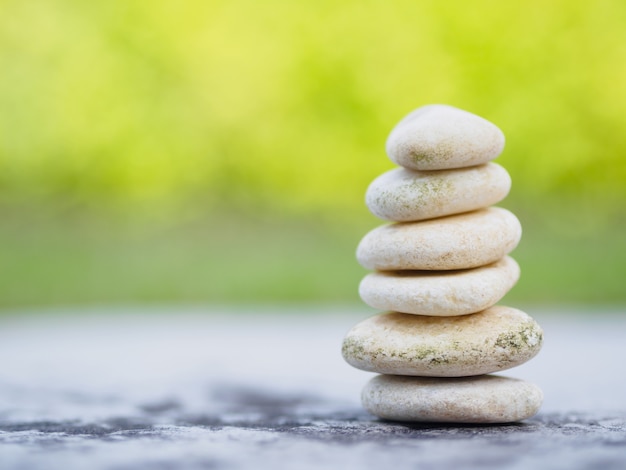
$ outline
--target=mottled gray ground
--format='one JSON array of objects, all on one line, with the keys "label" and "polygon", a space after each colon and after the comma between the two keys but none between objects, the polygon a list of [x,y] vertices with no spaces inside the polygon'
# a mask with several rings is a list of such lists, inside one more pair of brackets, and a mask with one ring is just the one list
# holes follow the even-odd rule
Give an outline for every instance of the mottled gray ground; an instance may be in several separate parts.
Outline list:
[{"label": "mottled gray ground", "polygon": [[[623,372],[626,355],[626,316],[618,311],[609,314],[590,311],[588,316],[562,310],[558,314],[527,309],[544,327],[547,341],[541,354],[527,364],[504,373],[540,384],[547,397],[539,415],[522,423],[500,426],[409,425],[379,421],[360,409],[359,390],[372,374],[354,370],[343,362],[339,353],[340,341],[347,328],[373,311],[295,307],[279,311],[231,312],[224,309],[166,309],[137,312],[129,310],[71,312],[54,311],[0,316],[0,469],[116,469],[149,468],[161,469],[318,468],[365,469],[498,468],[626,469],[626,379]],[[284,315],[288,310],[298,310],[298,315]]]}]

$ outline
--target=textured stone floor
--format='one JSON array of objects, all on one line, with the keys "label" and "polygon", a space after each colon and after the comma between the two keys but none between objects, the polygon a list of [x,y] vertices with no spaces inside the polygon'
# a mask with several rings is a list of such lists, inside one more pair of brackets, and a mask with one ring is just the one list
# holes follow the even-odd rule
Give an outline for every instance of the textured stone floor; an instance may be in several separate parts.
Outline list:
[{"label": "textured stone floor", "polygon": [[543,351],[531,362],[502,374],[527,379],[540,385],[547,396],[540,414],[522,423],[500,426],[407,425],[379,421],[360,409],[359,390],[372,374],[351,369],[339,356],[341,337],[355,322],[374,312],[369,310],[295,306],[290,308],[237,311],[217,308],[29,312],[28,316],[8,313],[0,317],[0,469],[113,469],[154,468],[158,469],[321,468],[361,469],[390,467],[405,469],[483,468],[626,469],[626,316],[622,311],[552,312],[526,308],[544,328],[547,337]]}]

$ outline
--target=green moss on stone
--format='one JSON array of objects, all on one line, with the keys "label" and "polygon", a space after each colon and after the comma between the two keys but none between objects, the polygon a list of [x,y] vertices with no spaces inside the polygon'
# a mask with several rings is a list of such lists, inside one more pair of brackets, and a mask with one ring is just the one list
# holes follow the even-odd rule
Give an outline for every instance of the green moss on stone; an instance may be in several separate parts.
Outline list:
[{"label": "green moss on stone", "polygon": [[542,336],[541,332],[536,330],[532,325],[524,325],[521,329],[517,331],[500,334],[495,341],[496,346],[504,349],[519,352],[525,350],[533,349],[542,342]]},{"label": "green moss on stone", "polygon": [[424,153],[412,153],[411,156],[412,161],[417,165],[420,163],[429,163],[432,161],[433,157],[432,155]]},{"label": "green moss on stone", "polygon": [[363,360],[367,354],[365,348],[361,343],[354,339],[349,337],[344,339],[342,346],[342,354],[344,358],[353,358],[359,360]]}]

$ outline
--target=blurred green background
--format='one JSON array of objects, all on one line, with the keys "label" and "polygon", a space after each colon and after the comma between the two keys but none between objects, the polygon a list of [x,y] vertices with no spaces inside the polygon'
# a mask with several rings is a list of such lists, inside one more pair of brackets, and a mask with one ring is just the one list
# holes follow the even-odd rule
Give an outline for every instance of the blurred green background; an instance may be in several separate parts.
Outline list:
[{"label": "blurred green background", "polygon": [[517,213],[526,232],[514,256],[522,267],[522,279],[508,297],[513,302],[570,305],[578,303],[623,304],[626,299],[626,3],[620,0],[578,1],[347,1],[220,0],[156,1],[0,0],[0,308],[92,303],[358,301],[357,284],[365,272],[353,257],[358,240],[380,222],[367,212],[362,199],[369,181],[394,166],[383,153],[386,136],[395,123],[413,108],[431,103],[446,103],[471,111],[497,123],[508,139],[499,162],[512,174],[513,191],[501,205]]}]

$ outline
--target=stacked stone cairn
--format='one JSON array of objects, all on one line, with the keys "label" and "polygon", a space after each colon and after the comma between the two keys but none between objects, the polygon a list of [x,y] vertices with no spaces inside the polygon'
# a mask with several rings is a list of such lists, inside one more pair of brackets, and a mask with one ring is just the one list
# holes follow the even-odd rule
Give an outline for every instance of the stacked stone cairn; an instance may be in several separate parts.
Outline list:
[{"label": "stacked stone cairn", "polygon": [[512,212],[493,206],[508,194],[512,180],[505,169],[490,161],[500,154],[504,146],[504,135],[493,123],[473,114],[447,105],[430,105],[419,108],[408,115],[392,131],[385,145],[388,155],[399,167],[381,175],[371,183],[366,194],[366,205],[375,216],[392,222],[367,233],[357,248],[357,259],[363,267],[376,271],[364,277],[359,289],[362,300],[372,307],[386,311],[360,322],[349,331],[343,342],[342,353],[348,364],[363,370],[378,373],[365,387],[362,393],[363,406],[371,413],[383,419],[414,422],[484,423],[508,423],[530,418],[539,410],[543,395],[536,385],[517,379],[491,374],[520,365],[535,356],[541,348],[543,335],[541,328],[529,315],[515,308],[494,305],[517,283],[520,272],[518,264],[508,255],[517,245],[521,237],[521,225]]}]

